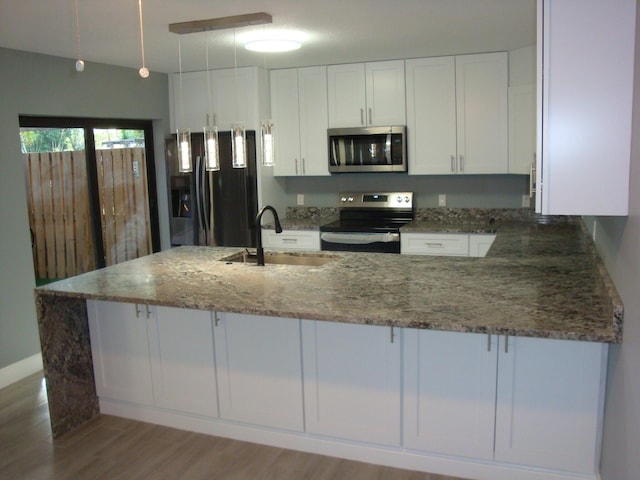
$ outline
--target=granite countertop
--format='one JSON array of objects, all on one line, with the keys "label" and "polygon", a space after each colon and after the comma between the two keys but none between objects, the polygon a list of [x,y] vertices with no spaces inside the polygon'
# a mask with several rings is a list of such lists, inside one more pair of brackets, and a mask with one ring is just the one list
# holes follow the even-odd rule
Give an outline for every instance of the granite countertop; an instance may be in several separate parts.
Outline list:
[{"label": "granite countertop", "polygon": [[617,343],[622,339],[623,304],[581,223],[547,224],[532,221],[498,224],[498,234],[486,258],[467,258],[340,252],[322,252],[316,254],[334,257],[331,262],[319,267],[268,265],[264,267],[239,263],[228,264],[220,260],[244,249],[217,247],[179,247],[37,288],[37,295],[57,295],[253,314],[365,324]]}]

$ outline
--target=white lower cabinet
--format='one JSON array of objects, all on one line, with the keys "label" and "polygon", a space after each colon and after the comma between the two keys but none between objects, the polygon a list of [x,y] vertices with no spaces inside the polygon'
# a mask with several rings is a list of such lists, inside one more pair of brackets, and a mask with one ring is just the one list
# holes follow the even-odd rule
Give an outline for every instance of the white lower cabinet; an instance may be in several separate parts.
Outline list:
[{"label": "white lower cabinet", "polygon": [[484,257],[488,252],[497,234],[437,233],[401,233],[401,253],[416,255],[478,257]]},{"label": "white lower cabinet", "polygon": [[148,313],[145,305],[104,301],[96,301],[88,300],[87,305],[89,326],[97,394],[99,396],[144,405],[153,405],[153,395],[148,337]]},{"label": "white lower cabinet", "polygon": [[229,313],[217,313],[217,324],[214,332],[218,380],[220,418],[258,425],[296,431],[303,431],[302,371],[300,349],[300,320],[274,317]]},{"label": "white lower cabinet", "polygon": [[262,242],[264,248],[280,249],[299,250],[320,251],[321,247],[320,236],[320,232],[316,230],[284,230],[280,234],[275,233],[273,229],[262,229]]},{"label": "white lower cabinet", "polygon": [[488,460],[493,458],[497,348],[497,337],[480,334],[408,329],[404,333],[404,401],[403,416],[404,448]]},{"label": "white lower cabinet", "polygon": [[304,374],[305,432],[355,441],[387,445],[400,445],[401,405],[400,395],[401,369],[401,331],[395,328],[393,342],[391,327],[385,327],[302,320],[302,343]]},{"label": "white lower cabinet", "polygon": [[212,312],[159,306],[153,308],[155,315],[150,316],[149,342],[155,406],[210,417],[218,417],[217,392],[213,345]]},{"label": "white lower cabinet", "polygon": [[501,336],[498,371],[496,423],[495,459],[503,462],[590,474],[596,473],[599,460],[599,445],[606,364],[607,346],[597,343],[518,337],[509,337],[507,346]]}]

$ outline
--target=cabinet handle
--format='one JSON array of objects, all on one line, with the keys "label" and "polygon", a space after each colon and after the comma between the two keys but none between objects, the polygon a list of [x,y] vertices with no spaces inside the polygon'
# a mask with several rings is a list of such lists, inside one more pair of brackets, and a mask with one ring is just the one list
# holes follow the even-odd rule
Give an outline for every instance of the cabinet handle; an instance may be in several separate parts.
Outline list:
[{"label": "cabinet handle", "polygon": [[455,160],[455,155],[451,155],[450,159],[451,163],[451,172],[454,173],[455,173],[456,169]]},{"label": "cabinet handle", "polygon": [[139,318],[141,313],[142,313],[142,308],[141,310],[140,305],[136,304],[134,306],[135,308],[136,318]]},{"label": "cabinet handle", "polygon": [[282,238],[282,242],[285,243],[297,243],[298,241],[298,239],[296,238]]},{"label": "cabinet handle", "polygon": [[464,172],[464,157],[463,155],[459,155],[459,162],[460,172]]},{"label": "cabinet handle", "polygon": [[306,175],[306,166],[305,159],[303,156],[302,161],[302,174],[305,175]]},{"label": "cabinet handle", "polygon": [[534,151],[533,157],[533,161],[531,166],[530,175],[530,198],[534,198],[533,197],[535,193],[536,175],[536,165],[537,161],[535,152]]},{"label": "cabinet handle", "polygon": [[369,116],[369,124],[371,125],[373,123],[372,120],[372,110],[371,106],[368,110]]},{"label": "cabinet handle", "polygon": [[298,175],[298,160],[299,159],[295,158],[295,174]]},{"label": "cabinet handle", "polygon": [[219,325],[219,321],[218,312],[216,311],[213,312],[214,316],[214,326],[218,327],[217,326]]},{"label": "cabinet handle", "polygon": [[394,331],[394,327],[392,326],[390,326],[390,343],[394,343],[395,334]]},{"label": "cabinet handle", "polygon": [[444,244],[440,243],[430,242],[425,242],[425,246],[430,247],[444,248]]},{"label": "cabinet handle", "polygon": [[505,335],[505,349],[504,351],[506,355],[508,352],[508,337],[509,339],[508,335]]},{"label": "cabinet handle", "polygon": [[362,107],[360,110],[361,121],[361,125],[365,126],[364,117],[364,110]]},{"label": "cabinet handle", "polygon": [[145,304],[146,314],[146,318],[149,319],[151,315],[151,310],[149,305],[147,304]]},{"label": "cabinet handle", "polygon": [[487,351],[490,352],[491,352],[491,334],[488,334]]}]

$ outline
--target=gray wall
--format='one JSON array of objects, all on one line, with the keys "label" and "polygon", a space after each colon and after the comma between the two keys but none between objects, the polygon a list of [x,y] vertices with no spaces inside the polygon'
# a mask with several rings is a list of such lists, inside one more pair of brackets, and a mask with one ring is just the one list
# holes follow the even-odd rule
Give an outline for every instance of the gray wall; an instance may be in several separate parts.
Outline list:
[{"label": "gray wall", "polygon": [[83,73],[76,73],[73,60],[3,49],[0,50],[0,206],[0,369],[35,354],[40,351],[33,292],[35,284],[27,210],[25,184],[19,138],[19,114],[52,116],[117,118],[154,120],[154,134],[160,216],[163,248],[169,244],[166,186],[164,171],[164,139],[169,127],[168,82],[166,75],[154,73],[146,80],[139,78],[136,70],[89,63]]},{"label": "gray wall", "polygon": [[608,383],[605,411],[602,462],[602,480],[637,480],[640,475],[640,393],[640,167],[640,31],[640,10],[638,8],[636,26],[636,61],[631,169],[629,214],[627,218],[611,217],[587,218],[587,225],[592,229],[595,222],[596,243],[623,301],[625,309],[623,339],[622,344],[611,348],[609,356]]}]

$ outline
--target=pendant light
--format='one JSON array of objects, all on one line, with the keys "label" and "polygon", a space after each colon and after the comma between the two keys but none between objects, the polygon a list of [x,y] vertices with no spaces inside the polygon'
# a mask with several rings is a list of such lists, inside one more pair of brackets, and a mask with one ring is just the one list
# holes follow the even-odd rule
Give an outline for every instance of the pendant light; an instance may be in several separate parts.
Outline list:
[{"label": "pendant light", "polygon": [[[190,129],[177,129],[178,157],[179,173],[187,173],[192,171],[191,152],[191,134]],[[183,82],[182,73],[181,44],[180,37],[178,37],[178,48],[179,70],[179,82],[180,104],[180,115],[182,126],[185,122],[184,117]]]},{"label": "pendant light", "polygon": [[75,11],[76,33],[76,39],[78,59],[76,62],[75,67],[76,71],[83,72],[85,67],[85,63],[82,59],[80,39],[79,20],[78,4],[78,0],[75,0]]},{"label": "pendant light", "polygon": [[[232,164],[234,168],[245,168],[247,164],[246,139],[246,132],[244,126],[240,121],[232,125]],[[239,103],[237,69],[237,55],[236,32],[235,27],[233,32],[234,48],[234,74],[235,76],[234,87],[236,98],[236,116],[238,116],[238,107]]]},{"label": "pendant light", "polygon": [[139,70],[139,74],[141,78],[148,78],[150,74],[149,70],[146,67],[145,63],[144,40],[143,27],[142,4],[142,0],[138,0],[139,18],[140,30],[141,48],[142,66]]},{"label": "pendant light", "polygon": [[220,170],[219,154],[218,131],[214,119],[212,126],[211,118],[215,119],[213,112],[210,79],[208,42],[205,38],[206,70],[207,98],[208,102],[209,112],[206,117],[207,123],[204,128],[205,160],[205,169],[208,171],[216,171]]}]

